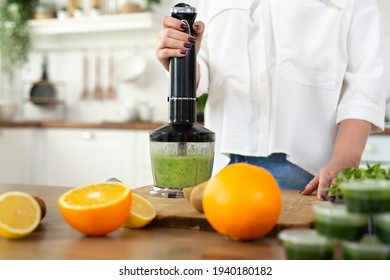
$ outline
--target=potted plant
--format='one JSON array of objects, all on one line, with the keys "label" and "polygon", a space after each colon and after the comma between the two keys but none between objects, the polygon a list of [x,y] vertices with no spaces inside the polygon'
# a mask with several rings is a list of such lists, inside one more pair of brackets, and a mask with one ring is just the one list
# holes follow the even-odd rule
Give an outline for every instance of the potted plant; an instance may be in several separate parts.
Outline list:
[{"label": "potted plant", "polygon": [[0,53],[1,69],[3,74],[12,80],[15,70],[23,66],[27,61],[29,52],[31,45],[30,35],[27,22],[33,17],[38,0],[4,0],[0,2]]},{"label": "potted plant", "polygon": [[147,0],[148,5],[156,4],[160,4],[161,0]]}]

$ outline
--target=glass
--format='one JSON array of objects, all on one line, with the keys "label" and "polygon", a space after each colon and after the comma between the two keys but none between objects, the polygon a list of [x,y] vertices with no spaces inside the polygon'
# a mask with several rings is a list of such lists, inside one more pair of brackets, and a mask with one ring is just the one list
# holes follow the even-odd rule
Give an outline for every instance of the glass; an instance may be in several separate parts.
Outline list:
[{"label": "glass", "polygon": [[334,240],[326,238],[320,235],[313,229],[285,229],[278,234],[278,238],[282,240],[286,253],[287,259],[292,260],[329,260],[333,258],[333,252],[335,244]]},{"label": "glass", "polygon": [[360,242],[346,241],[342,241],[342,250],[344,259],[349,260],[390,260],[390,246],[389,246],[378,241],[377,237],[374,235],[366,235]]},{"label": "glass", "polygon": [[374,215],[373,219],[374,221],[375,229],[378,239],[382,242],[388,244],[390,244],[390,212],[388,213],[383,213]]},{"label": "glass", "polygon": [[390,211],[390,180],[374,180],[366,179],[364,180],[356,180],[343,183],[340,184],[340,188],[347,206],[349,212],[369,213],[373,213],[386,212]]},{"label": "glass", "polygon": [[352,240],[360,240],[366,232],[368,221],[368,215],[363,214],[351,213],[347,211],[347,207],[343,205],[322,202],[322,203],[315,204],[312,206],[315,214],[315,227],[318,233],[322,235],[330,238]]}]

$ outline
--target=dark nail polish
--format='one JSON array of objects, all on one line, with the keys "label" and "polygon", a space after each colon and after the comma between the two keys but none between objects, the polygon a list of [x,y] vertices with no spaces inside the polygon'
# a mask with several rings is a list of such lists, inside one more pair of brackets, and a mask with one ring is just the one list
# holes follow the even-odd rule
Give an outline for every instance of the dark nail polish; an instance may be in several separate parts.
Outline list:
[{"label": "dark nail polish", "polygon": [[183,24],[180,25],[180,28],[183,30],[188,30],[188,26],[187,25],[183,23]]},{"label": "dark nail polish", "polygon": [[190,43],[184,43],[184,47],[189,48],[191,48],[193,45]]},{"label": "dark nail polish", "polygon": [[183,54],[187,54],[187,51],[183,50],[180,50],[180,53]]},{"label": "dark nail polish", "polygon": [[328,200],[327,196],[324,194],[322,194],[320,195],[321,199],[322,199],[326,201]]},{"label": "dark nail polish", "polygon": [[201,29],[200,25],[195,25],[196,30],[200,31],[199,30]]},{"label": "dark nail polish", "polygon": [[188,41],[193,44],[196,42],[196,39],[192,37],[189,37]]}]

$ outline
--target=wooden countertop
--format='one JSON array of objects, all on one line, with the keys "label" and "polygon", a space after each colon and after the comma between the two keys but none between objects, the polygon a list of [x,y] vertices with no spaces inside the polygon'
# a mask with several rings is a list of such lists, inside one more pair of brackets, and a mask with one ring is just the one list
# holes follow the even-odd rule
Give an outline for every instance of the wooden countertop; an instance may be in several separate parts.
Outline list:
[{"label": "wooden countertop", "polygon": [[[270,236],[264,237],[254,241],[246,242],[234,241],[211,230],[185,229],[166,227],[155,223],[143,229],[133,229],[121,228],[104,237],[88,237],[72,229],[63,219],[57,207],[57,198],[68,189],[60,187],[8,184],[0,184],[0,193],[12,190],[24,191],[41,197],[47,203],[47,214],[36,230],[26,238],[18,240],[8,240],[0,237],[0,259],[46,260],[87,259],[136,259],[140,260],[157,259],[181,259],[185,260],[196,259],[261,259],[272,260],[285,258],[284,251],[281,243],[277,238]],[[298,203],[292,206],[284,202],[284,210],[289,211],[295,207],[309,205],[316,198],[312,196],[300,196]],[[158,216],[160,209],[156,209]]]},{"label": "wooden countertop", "polygon": [[[162,123],[156,123],[136,121],[132,122],[113,122],[91,123],[76,122],[62,121],[0,121],[0,127],[6,128],[19,127],[30,127],[53,128],[80,128],[99,129],[99,128],[106,129],[135,129],[152,130],[162,125]],[[382,135],[390,135],[390,127],[386,125],[384,132],[377,134]]]},{"label": "wooden countertop", "polygon": [[0,121],[0,128],[27,127],[50,128],[77,128],[100,129],[133,129],[148,130],[152,130],[162,125],[161,123],[139,122],[141,121],[117,123],[115,122],[89,123],[61,121],[22,121],[10,122]]}]

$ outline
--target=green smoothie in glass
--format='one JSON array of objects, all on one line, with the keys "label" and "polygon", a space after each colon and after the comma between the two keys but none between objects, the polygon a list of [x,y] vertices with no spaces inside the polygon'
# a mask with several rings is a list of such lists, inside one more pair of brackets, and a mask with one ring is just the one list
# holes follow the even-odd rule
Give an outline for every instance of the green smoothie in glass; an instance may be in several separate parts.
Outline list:
[{"label": "green smoothie in glass", "polygon": [[350,240],[358,240],[362,238],[366,231],[367,227],[368,219],[368,215],[348,212],[346,206],[338,204],[324,202],[320,202],[320,203],[313,205],[313,210],[315,214],[315,227],[318,233],[322,235],[330,238]]},{"label": "green smoothie in glass", "polygon": [[390,211],[390,180],[368,179],[363,180],[357,180],[341,183],[340,186],[341,191],[348,209],[348,211],[352,212],[365,213],[374,213],[385,212]]},{"label": "green smoothie in glass", "polygon": [[374,223],[376,231],[377,236],[380,241],[387,244],[390,244],[390,212],[386,213],[383,213],[374,215]]},{"label": "green smoothie in glass", "polygon": [[335,245],[335,241],[324,237],[319,235],[314,229],[286,229],[279,232],[278,238],[283,241],[287,259],[292,260],[329,260],[333,258],[333,250]]},{"label": "green smoothie in glass", "polygon": [[168,156],[166,155],[152,154],[151,156],[153,171],[155,185],[158,186],[172,188],[182,188],[195,186],[208,180],[211,176],[213,161],[213,156],[207,155],[203,156],[195,155]]},{"label": "green smoothie in glass", "polygon": [[344,259],[349,260],[390,260],[390,246],[382,243],[378,241],[377,237],[374,235],[365,235],[360,242],[346,241],[342,241],[342,250]]}]

